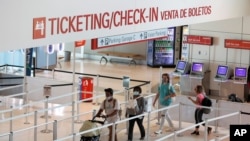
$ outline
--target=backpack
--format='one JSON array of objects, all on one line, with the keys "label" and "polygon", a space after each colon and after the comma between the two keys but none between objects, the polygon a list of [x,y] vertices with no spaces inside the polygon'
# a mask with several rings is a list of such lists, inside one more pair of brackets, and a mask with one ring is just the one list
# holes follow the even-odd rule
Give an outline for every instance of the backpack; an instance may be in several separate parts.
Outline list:
[{"label": "backpack", "polygon": [[[122,114],[122,110],[121,107],[118,111],[118,115],[121,119]],[[117,99],[113,98],[113,109],[115,106],[116,100]],[[106,98],[104,101],[104,110],[106,107]]]},{"label": "backpack", "polygon": [[243,103],[243,101],[239,98],[238,98],[236,94],[233,93],[228,96],[228,100],[232,102],[236,102]]},{"label": "backpack", "polygon": [[[211,99],[210,99],[206,96],[204,96],[204,100],[203,98],[201,105],[203,106],[210,107],[212,106],[212,102]],[[209,114],[211,111],[211,109],[207,108],[203,108],[203,112],[206,114]]]}]

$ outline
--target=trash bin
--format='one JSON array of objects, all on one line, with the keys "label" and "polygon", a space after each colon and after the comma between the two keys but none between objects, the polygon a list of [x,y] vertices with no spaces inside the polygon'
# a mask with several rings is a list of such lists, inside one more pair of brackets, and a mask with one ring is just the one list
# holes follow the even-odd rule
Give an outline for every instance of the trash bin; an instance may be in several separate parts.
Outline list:
[{"label": "trash bin", "polygon": [[[82,100],[90,98],[94,97],[93,96],[93,78],[91,77],[79,77],[79,83],[80,81],[79,86],[80,93],[79,96],[80,100]],[[84,101],[87,102],[92,102],[92,100],[87,100],[89,101]]]},{"label": "trash bin", "polygon": [[64,57],[65,61],[64,59],[65,63],[66,61],[70,61],[71,57],[71,52],[69,51],[65,51]]}]

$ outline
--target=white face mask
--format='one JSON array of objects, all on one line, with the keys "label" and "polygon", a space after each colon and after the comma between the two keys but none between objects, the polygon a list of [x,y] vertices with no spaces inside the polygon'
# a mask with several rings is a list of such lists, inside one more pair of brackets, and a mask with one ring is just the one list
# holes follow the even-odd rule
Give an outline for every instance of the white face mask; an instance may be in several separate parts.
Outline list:
[{"label": "white face mask", "polygon": [[110,97],[106,97],[106,100],[111,100],[112,98],[112,96],[108,96]]},{"label": "white face mask", "polygon": [[139,93],[138,91],[134,91],[133,94],[134,95],[136,96],[140,94]]}]

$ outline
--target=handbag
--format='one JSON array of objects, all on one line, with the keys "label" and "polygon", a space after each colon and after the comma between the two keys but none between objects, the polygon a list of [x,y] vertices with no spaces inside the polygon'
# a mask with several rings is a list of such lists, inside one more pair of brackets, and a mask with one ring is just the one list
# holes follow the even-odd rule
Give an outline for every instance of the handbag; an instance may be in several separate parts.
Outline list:
[{"label": "handbag", "polygon": [[132,115],[137,115],[138,111],[139,111],[139,107],[137,101],[137,99],[132,99],[128,101],[127,106],[127,111],[126,109],[127,114]]},{"label": "handbag", "polygon": [[172,102],[175,102],[176,100],[175,96],[173,97],[171,97]]}]

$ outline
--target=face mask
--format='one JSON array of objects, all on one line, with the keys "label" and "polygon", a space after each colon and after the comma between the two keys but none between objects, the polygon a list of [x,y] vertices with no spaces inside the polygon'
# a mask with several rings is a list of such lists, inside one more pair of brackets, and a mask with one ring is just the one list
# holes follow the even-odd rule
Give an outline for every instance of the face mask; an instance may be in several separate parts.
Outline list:
[{"label": "face mask", "polygon": [[106,97],[106,100],[111,100],[112,98],[112,96],[108,96],[110,97]]},{"label": "face mask", "polygon": [[138,91],[134,91],[133,94],[135,95],[139,95],[139,92]]}]

